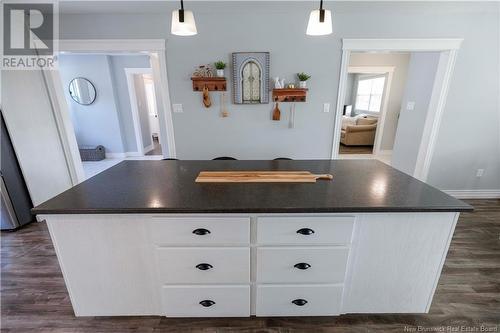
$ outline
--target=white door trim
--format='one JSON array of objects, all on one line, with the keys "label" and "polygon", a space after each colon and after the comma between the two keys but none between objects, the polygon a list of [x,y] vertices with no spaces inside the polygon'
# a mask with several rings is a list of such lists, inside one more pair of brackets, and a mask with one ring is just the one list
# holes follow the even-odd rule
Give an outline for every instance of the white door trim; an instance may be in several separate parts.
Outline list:
[{"label": "white door trim", "polygon": [[336,112],[332,146],[331,159],[338,158],[339,150],[342,113],[345,96],[347,72],[351,52],[356,51],[376,51],[435,52],[441,52],[441,55],[437,75],[441,72],[443,74],[441,78],[436,77],[428,113],[421,142],[414,175],[412,175],[424,182],[427,178],[434,151],[436,141],[449,87],[458,49],[459,49],[463,39],[343,39],[342,54]]},{"label": "white door trim", "polygon": [[357,51],[390,51],[413,52],[427,52],[438,51],[459,50],[463,39],[413,39],[342,39],[343,50],[348,50],[352,52]]},{"label": "white door trim", "polygon": [[71,181],[74,186],[86,178],[80,156],[78,144],[77,143],[73,125],[71,121],[67,103],[64,94],[62,81],[58,72],[51,70],[43,70],[42,73],[47,88],[48,94],[52,107],[54,118],[63,150]]},{"label": "white door trim", "polygon": [[[118,54],[135,54],[140,53],[150,56],[158,108],[163,114],[160,118],[160,133],[160,139],[164,138],[162,146],[167,148],[163,150],[163,157],[176,158],[176,151],[171,106],[168,85],[165,49],[165,40],[161,39],[83,39],[81,40],[58,40],[60,53],[74,53],[83,54],[87,53]],[[50,98],[55,101],[54,116],[59,130],[59,134],[66,156],[69,171],[74,185],[86,179],[84,174],[73,127],[69,119],[66,100],[60,78],[59,71],[56,70],[46,76]]]},{"label": "white door trim", "polygon": [[138,152],[142,157],[145,153],[144,144],[142,137],[142,131],[140,123],[140,118],[137,101],[137,98],[134,81],[134,74],[152,74],[152,68],[124,68],[125,71],[127,82],[129,97],[131,107],[134,126],[134,130],[136,138],[136,144],[138,148]]},{"label": "white door trim", "polygon": [[373,150],[372,155],[378,155],[380,151],[383,133],[387,111],[394,70],[396,68],[393,66],[348,66],[348,73],[353,73],[358,74],[362,73],[373,74],[387,74],[387,80],[385,84],[382,107],[378,121],[375,137]]}]

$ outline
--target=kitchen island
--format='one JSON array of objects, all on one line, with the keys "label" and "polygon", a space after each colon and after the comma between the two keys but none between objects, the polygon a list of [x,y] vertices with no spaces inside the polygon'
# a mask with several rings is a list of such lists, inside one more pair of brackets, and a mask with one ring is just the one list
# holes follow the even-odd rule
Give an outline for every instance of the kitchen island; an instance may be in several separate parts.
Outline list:
[{"label": "kitchen island", "polygon": [[[125,161],[32,209],[39,219],[46,219],[75,313],[79,316],[159,315],[173,317],[193,317],[329,315],[348,313],[421,313],[428,312],[459,214],[473,207],[376,160],[282,160],[278,161]],[[315,183],[194,183],[199,172],[221,170],[310,171],[316,174],[333,174],[333,180],[319,180]]]}]

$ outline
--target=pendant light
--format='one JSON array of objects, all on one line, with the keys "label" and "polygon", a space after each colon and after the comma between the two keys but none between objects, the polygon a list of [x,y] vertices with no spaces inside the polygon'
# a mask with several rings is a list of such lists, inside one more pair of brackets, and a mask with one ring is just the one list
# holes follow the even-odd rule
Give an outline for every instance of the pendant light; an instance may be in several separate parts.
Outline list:
[{"label": "pendant light", "polygon": [[306,33],[307,35],[316,36],[324,35],[328,35],[332,33],[332,22],[331,11],[323,9],[323,0],[320,0],[320,6],[319,10],[315,10],[311,11],[307,28]]},{"label": "pendant light", "polygon": [[196,35],[197,31],[194,17],[193,12],[188,10],[184,10],[183,0],[181,0],[181,9],[172,11],[172,16],[171,33],[175,35],[182,36],[189,36]]}]

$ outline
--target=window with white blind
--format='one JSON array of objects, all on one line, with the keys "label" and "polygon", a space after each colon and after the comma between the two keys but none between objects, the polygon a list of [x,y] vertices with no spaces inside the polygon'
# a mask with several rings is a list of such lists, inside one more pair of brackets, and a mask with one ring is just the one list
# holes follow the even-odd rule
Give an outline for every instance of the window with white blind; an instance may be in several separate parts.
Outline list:
[{"label": "window with white blind", "polygon": [[356,110],[372,112],[380,112],[381,106],[384,91],[386,76],[372,77],[374,76],[366,78],[360,78],[358,81],[355,104],[355,108]]}]

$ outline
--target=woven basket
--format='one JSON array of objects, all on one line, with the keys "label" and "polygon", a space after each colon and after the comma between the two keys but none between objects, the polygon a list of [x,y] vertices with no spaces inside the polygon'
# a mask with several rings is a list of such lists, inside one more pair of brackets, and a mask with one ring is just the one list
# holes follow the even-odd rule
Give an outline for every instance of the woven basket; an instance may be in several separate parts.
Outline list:
[{"label": "woven basket", "polygon": [[105,150],[104,146],[100,145],[93,147],[88,146],[79,148],[80,155],[82,161],[99,161],[105,159]]}]

